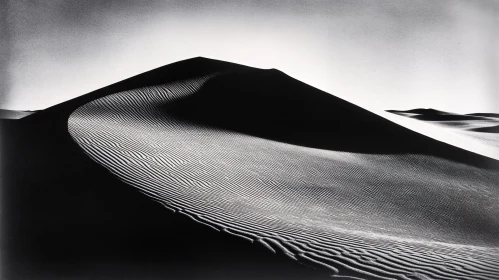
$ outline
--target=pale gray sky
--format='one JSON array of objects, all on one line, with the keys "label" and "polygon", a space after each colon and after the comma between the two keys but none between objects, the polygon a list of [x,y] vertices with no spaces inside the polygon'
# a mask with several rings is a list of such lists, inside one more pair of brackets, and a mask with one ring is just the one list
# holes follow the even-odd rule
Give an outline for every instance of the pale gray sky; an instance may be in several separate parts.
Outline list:
[{"label": "pale gray sky", "polygon": [[0,109],[42,109],[132,76],[172,62],[197,56],[202,56],[264,68],[277,68],[302,81],[362,106],[380,109],[404,109],[428,107],[457,112],[499,112],[499,1],[416,0],[398,1],[391,0],[295,1],[151,1],[86,0],[7,0],[0,3],[0,64]]}]

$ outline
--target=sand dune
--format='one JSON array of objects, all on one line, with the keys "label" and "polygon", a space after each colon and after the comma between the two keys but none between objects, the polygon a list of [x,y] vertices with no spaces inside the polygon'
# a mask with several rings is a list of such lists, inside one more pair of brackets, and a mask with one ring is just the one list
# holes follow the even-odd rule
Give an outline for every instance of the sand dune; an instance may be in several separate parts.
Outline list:
[{"label": "sand dune", "polygon": [[470,113],[472,114],[467,114],[465,115],[476,116],[482,116],[486,117],[499,118],[499,114],[493,113]]},{"label": "sand dune", "polygon": [[415,110],[401,111],[391,110],[390,112],[402,116],[423,121],[429,124],[437,126],[451,133],[457,134],[461,137],[474,140],[483,145],[488,146],[497,151],[499,151],[499,114],[490,113],[459,114],[439,111],[432,109],[413,109]]},{"label": "sand dune", "polygon": [[439,142],[386,120],[361,108],[295,80],[276,70],[261,70],[209,61],[206,71],[168,80],[161,84],[153,84],[122,91],[92,100],[75,110],[68,119],[68,130],[74,140],[92,159],[106,168],[120,179],[172,210],[183,213],[198,222],[266,246],[270,251],[280,251],[298,261],[327,267],[334,276],[356,277],[360,279],[499,279],[499,165],[497,161]]},{"label": "sand dune", "polygon": [[30,115],[34,113],[34,111],[24,111],[8,110],[0,109],[0,119],[20,119]]}]

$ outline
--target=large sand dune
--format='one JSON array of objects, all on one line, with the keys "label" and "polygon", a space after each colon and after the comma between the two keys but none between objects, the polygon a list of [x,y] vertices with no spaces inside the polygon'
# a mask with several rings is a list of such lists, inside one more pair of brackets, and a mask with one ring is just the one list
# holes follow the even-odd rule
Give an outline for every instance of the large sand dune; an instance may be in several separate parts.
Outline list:
[{"label": "large sand dune", "polygon": [[437,141],[386,120],[361,108],[295,80],[278,71],[229,66],[215,61],[201,73],[195,71],[174,79],[165,76],[165,83],[145,85],[92,100],[75,110],[68,119],[68,129],[75,142],[95,161],[124,181],[174,211],[181,212],[200,223],[264,245],[272,251],[280,251],[296,260],[329,268],[332,275],[356,277],[362,279],[499,279],[499,166],[497,161]]}]

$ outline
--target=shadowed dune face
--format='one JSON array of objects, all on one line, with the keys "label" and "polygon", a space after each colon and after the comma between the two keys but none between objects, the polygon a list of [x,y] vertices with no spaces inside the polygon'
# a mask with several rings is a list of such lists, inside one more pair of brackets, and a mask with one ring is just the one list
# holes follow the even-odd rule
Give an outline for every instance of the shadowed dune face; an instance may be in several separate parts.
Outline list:
[{"label": "shadowed dune face", "polygon": [[165,103],[162,109],[170,115],[192,122],[212,127],[225,129],[276,141],[308,147],[341,151],[349,151],[373,153],[390,153],[415,151],[423,147],[410,137],[419,136],[407,130],[394,126],[390,127],[379,117],[361,108],[302,83],[289,77],[277,70],[249,70],[218,75],[208,80],[199,91],[169,103]]},{"label": "shadowed dune face", "polygon": [[124,181],[170,208],[187,214],[197,221],[241,237],[257,241],[272,250],[280,250],[291,258],[328,267],[336,275],[355,275],[369,279],[497,279],[499,275],[496,265],[499,260],[499,181],[497,168],[484,168],[456,160],[468,156],[467,152],[450,148],[377,117],[360,108],[294,80],[275,70],[252,70],[248,71],[216,74],[122,92],[97,99],[78,108],[68,119],[68,129],[72,137],[89,156]]},{"label": "shadowed dune face", "polygon": [[296,80],[275,69],[269,70],[249,69],[249,70],[221,73],[209,79],[195,92],[158,106],[169,115],[194,123],[219,129],[224,129],[258,137],[301,146],[329,150],[373,154],[425,154],[460,162],[465,161],[476,166],[488,167],[491,163],[470,153],[465,153],[448,145],[440,143],[418,133],[397,125],[391,125],[383,118],[362,108]]}]

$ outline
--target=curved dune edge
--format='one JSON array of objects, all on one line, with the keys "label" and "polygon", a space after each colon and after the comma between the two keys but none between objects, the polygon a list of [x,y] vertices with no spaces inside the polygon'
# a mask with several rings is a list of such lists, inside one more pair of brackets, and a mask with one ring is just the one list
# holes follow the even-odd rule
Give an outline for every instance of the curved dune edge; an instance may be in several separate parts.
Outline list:
[{"label": "curved dune edge", "polygon": [[482,169],[429,156],[415,154],[397,155],[382,155],[341,152],[302,147],[208,127],[178,119],[161,108],[164,104],[196,92],[210,76],[122,92],[92,101],[75,110],[68,120],[68,129],[75,142],[93,159],[121,179],[169,208],[215,228],[262,244],[272,250],[280,250],[293,259],[328,267],[334,275],[365,275],[365,279],[498,279],[499,275],[496,265],[499,261],[498,204],[497,171]]}]

